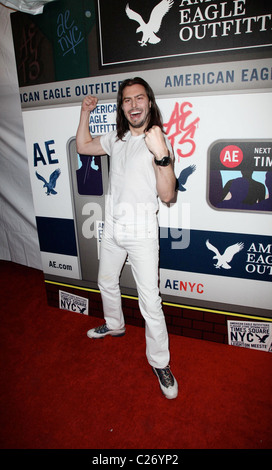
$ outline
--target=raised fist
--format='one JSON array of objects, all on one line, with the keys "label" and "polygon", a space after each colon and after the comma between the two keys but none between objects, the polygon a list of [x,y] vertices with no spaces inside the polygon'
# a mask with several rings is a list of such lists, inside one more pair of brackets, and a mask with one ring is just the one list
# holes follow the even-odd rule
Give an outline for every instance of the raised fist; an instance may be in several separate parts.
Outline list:
[{"label": "raised fist", "polygon": [[96,108],[98,101],[98,99],[94,96],[89,95],[85,97],[82,103],[82,109],[83,111],[87,111],[91,112]]}]

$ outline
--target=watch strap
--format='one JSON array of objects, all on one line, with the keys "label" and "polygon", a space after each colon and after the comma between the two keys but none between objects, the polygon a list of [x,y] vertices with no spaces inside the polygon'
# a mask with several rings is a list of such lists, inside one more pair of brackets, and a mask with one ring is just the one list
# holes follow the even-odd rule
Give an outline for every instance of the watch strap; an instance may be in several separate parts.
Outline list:
[{"label": "watch strap", "polygon": [[168,166],[171,162],[171,158],[169,154],[167,155],[169,156],[164,156],[161,160],[157,160],[154,156],[154,161],[157,166]]}]

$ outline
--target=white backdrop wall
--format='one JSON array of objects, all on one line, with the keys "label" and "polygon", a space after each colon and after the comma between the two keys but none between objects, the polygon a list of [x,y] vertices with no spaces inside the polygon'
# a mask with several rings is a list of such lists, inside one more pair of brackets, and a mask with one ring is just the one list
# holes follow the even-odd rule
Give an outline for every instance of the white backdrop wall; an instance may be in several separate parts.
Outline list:
[{"label": "white backdrop wall", "polygon": [[36,226],[27,157],[20,101],[13,42],[10,21],[10,14],[12,10],[0,4],[0,101],[1,105],[0,122],[0,159],[1,163],[0,180],[0,258],[42,270],[41,258]]},{"label": "white backdrop wall", "polygon": [[[270,218],[259,208],[249,208],[236,212],[239,207],[234,204],[231,213],[209,200],[206,177],[211,181],[210,186],[218,184],[213,170],[218,171],[218,165],[212,150],[220,140],[224,151],[229,148],[228,142],[237,139],[241,146],[254,139],[254,149],[245,149],[245,167],[250,167],[253,154],[256,170],[260,157],[258,153],[263,150],[260,140],[266,141],[265,150],[271,150],[270,138],[271,80],[271,60],[261,59],[221,63],[215,90],[202,89],[202,97],[197,93],[190,96],[189,90],[175,91],[175,77],[180,84],[185,74],[191,76],[187,67],[159,69],[166,79],[160,78],[159,83],[153,78],[163,115],[176,153],[181,156],[181,161],[177,160],[177,178],[188,162],[183,157],[192,157],[197,169],[192,180],[196,185],[179,194],[177,206],[186,203],[191,206],[190,229],[191,242],[179,255],[172,252],[168,236],[161,239],[161,291],[165,296],[186,298],[190,302],[209,302],[212,298],[228,306],[231,297],[235,308],[271,309],[271,288],[269,284],[271,272]],[[1,104],[1,133],[0,236],[1,258],[41,269],[49,276],[60,278],[67,277],[87,283],[95,280],[98,261],[96,239],[94,245],[94,253],[90,253],[89,237],[81,230],[87,221],[77,221],[77,234],[80,240],[77,244],[74,216],[77,212],[77,194],[72,194],[72,188],[66,182],[75,175],[70,169],[76,153],[68,142],[73,141],[79,117],[81,96],[87,86],[80,87],[80,80],[67,79],[66,64],[61,69],[63,82],[51,83],[49,77],[42,77],[50,82],[33,85],[34,95],[21,86],[26,83],[20,78],[23,114],[21,110],[9,9],[0,4],[1,44],[1,71],[0,82]],[[239,242],[244,249],[241,255],[244,260],[233,265],[231,273],[219,272],[213,263],[206,239],[223,249]],[[99,90],[103,101],[113,98],[117,81],[127,77],[123,72],[118,75],[106,74],[107,87],[103,87],[103,78],[91,75],[84,79],[93,88]],[[40,178],[35,171],[42,169],[42,176],[49,178],[53,168],[51,164],[58,165],[61,174],[55,198],[48,198],[41,186]],[[79,19],[87,38],[95,23],[86,26],[92,10],[84,11],[85,2],[78,2],[74,15],[79,9]],[[216,76],[216,62],[192,67],[198,77],[204,76],[204,85],[207,86],[205,76]],[[35,157],[35,149],[46,144],[55,145],[51,152],[56,154],[53,161]],[[183,154],[179,146],[187,134],[196,139],[191,155]],[[55,18],[62,18],[75,5],[72,0],[65,0],[62,7],[56,7]],[[160,215],[160,226],[165,229],[183,226],[175,215],[175,224],[170,224],[163,210]],[[92,272],[80,272],[82,258],[86,258],[86,252],[92,258]],[[234,77],[228,87],[228,81],[221,83],[224,73],[222,67]],[[147,74],[149,82],[154,74],[158,74],[155,69],[142,71],[143,79]],[[195,293],[187,291],[187,280],[192,286],[197,285],[202,288]],[[60,91],[62,96],[63,90],[67,91],[67,102],[53,102],[52,97],[57,101],[60,97]],[[266,258],[252,256],[253,248],[256,252],[269,253]],[[20,51],[22,46],[15,34],[15,49]],[[125,6],[125,0],[115,0],[115,7]],[[91,51],[99,51],[92,35]],[[127,276],[123,287],[134,288]],[[65,246],[60,247],[61,233],[65,233]],[[226,163],[221,169],[226,177],[229,167]],[[13,14],[13,29],[19,28]],[[200,194],[193,196],[194,187],[199,188]],[[47,21],[51,20],[50,13],[55,9],[47,10]],[[189,113],[194,121],[185,123]],[[37,237],[36,220],[39,229],[40,245]],[[86,213],[81,208],[77,213],[89,217]],[[182,113],[182,123],[174,133]],[[48,58],[46,53],[42,59],[46,64]],[[108,123],[109,116],[105,115],[103,122]],[[101,0],[99,4],[109,5],[105,0]],[[31,96],[36,96],[33,108]],[[221,289],[215,286],[215,280],[219,282]],[[248,78],[251,68],[252,72],[250,84]],[[93,6],[94,2],[89,0],[88,6]],[[186,92],[186,102],[181,94]],[[174,135],[180,135],[176,143]],[[59,128],[58,122],[66,123]],[[54,121],[55,113],[60,118]],[[184,213],[181,206],[178,214]],[[261,71],[267,71],[266,78]],[[189,105],[189,111],[182,108]],[[34,194],[34,208],[31,187]],[[58,238],[51,237],[57,232]],[[54,94],[54,86],[59,93]],[[202,254],[195,258],[195,253]],[[250,288],[252,299],[248,294]]]}]

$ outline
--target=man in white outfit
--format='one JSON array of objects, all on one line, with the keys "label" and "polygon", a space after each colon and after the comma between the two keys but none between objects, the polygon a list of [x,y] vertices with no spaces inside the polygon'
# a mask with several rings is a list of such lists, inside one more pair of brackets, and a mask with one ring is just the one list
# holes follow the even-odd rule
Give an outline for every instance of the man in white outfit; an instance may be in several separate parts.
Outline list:
[{"label": "man in white outfit", "polygon": [[123,81],[120,86],[117,98],[117,130],[103,136],[92,138],[89,129],[89,113],[95,109],[98,101],[96,97],[88,96],[83,100],[76,140],[78,153],[88,155],[110,155],[110,172],[108,193],[106,201],[104,234],[101,243],[98,282],[102,298],[105,322],[102,326],[89,330],[86,335],[91,338],[103,338],[108,335],[121,336],[125,334],[125,324],[122,310],[119,280],[121,271],[128,255],[137,288],[140,312],[145,320],[146,350],[147,359],[158,379],[163,394],[169,399],[176,398],[178,394],[178,384],[170,369],[169,363],[170,359],[167,328],[161,305],[158,284],[158,266],[159,252],[157,215],[158,209],[158,197],[167,204],[174,199],[176,182],[173,166],[173,156],[171,146],[164,134],[161,116],[152,89],[143,79],[137,77]]}]

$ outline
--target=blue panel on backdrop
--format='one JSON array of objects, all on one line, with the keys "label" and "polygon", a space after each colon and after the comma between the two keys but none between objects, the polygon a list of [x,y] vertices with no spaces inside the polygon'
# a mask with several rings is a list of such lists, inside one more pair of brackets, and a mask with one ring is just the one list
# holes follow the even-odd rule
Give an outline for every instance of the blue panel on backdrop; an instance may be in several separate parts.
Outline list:
[{"label": "blue panel on backdrop", "polygon": [[37,227],[39,239],[40,246],[40,250],[43,252],[55,253],[73,256],[77,256],[77,249],[74,224],[74,221],[70,219],[64,219],[44,217],[36,217]]},{"label": "blue panel on backdrop", "polygon": [[[223,276],[268,281],[272,281],[272,238],[268,236],[234,233],[219,232],[195,230],[182,231],[181,229],[167,228],[161,228],[160,243],[160,268],[181,271]],[[186,237],[186,243],[181,241]]]}]

